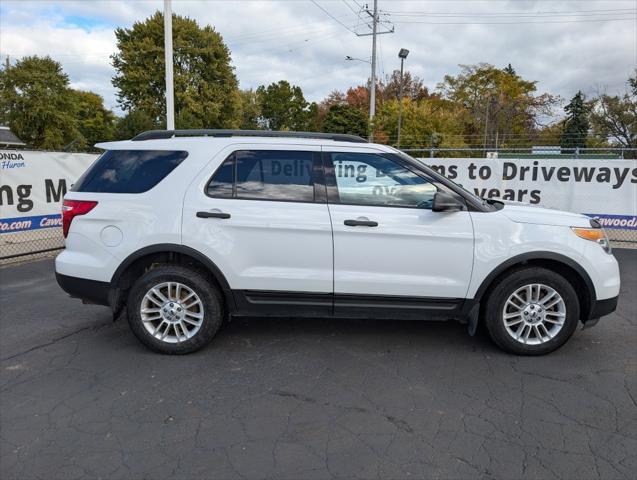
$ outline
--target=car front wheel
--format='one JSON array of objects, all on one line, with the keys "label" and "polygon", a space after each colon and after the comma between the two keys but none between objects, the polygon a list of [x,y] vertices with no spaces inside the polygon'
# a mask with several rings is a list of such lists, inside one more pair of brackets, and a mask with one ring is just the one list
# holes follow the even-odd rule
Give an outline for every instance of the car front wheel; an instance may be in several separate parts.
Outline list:
[{"label": "car front wheel", "polygon": [[493,341],[504,350],[510,353],[525,355],[540,355],[552,352],[564,344],[571,336],[576,329],[579,318],[579,304],[577,294],[568,280],[554,271],[537,267],[529,267],[512,272],[499,280],[488,297],[485,310],[485,319],[488,332]]}]

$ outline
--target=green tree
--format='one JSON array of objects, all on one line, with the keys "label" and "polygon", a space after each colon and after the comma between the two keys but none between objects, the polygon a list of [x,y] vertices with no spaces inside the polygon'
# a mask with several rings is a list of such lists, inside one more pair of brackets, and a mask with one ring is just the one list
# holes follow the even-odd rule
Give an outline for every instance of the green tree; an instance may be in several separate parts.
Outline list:
[{"label": "green tree", "polygon": [[[174,84],[176,125],[181,128],[237,128],[240,122],[240,101],[236,76],[230,62],[230,53],[220,34],[208,25],[200,27],[195,20],[173,14]],[[143,22],[135,22],[131,28],[119,28],[115,30],[118,52],[112,56],[113,65],[118,72],[111,82],[119,90],[118,100],[124,111],[137,110],[144,111],[157,123],[165,114],[165,73],[163,16],[161,12],[157,12]]]},{"label": "green tree", "polygon": [[531,137],[539,127],[541,118],[552,114],[553,108],[559,99],[546,93],[537,95],[536,81],[526,81],[513,72],[513,68],[502,70],[488,64],[479,65],[461,66],[461,73],[456,76],[447,75],[439,88],[445,98],[465,108],[468,113],[465,134],[467,143],[472,146],[493,145],[497,137],[500,146],[503,143],[516,144],[522,139]]},{"label": "green tree", "polygon": [[317,106],[316,123],[317,128],[315,129],[318,131],[325,131],[323,124],[326,117],[330,109],[334,105],[346,105],[346,97],[344,93],[340,91],[336,90],[332,90]]},{"label": "green tree", "polygon": [[622,95],[618,95],[612,96],[604,93],[594,102],[594,106],[590,117],[594,133],[598,136],[604,138],[613,145],[630,148],[637,148],[637,70],[635,76],[628,79],[628,90]]},{"label": "green tree", "polygon": [[[466,112],[463,108],[448,100],[433,97],[428,99],[417,102],[407,98],[403,98],[403,104],[401,134],[401,148],[457,147],[466,147],[463,137],[464,126],[466,121]],[[389,144],[395,144],[397,139],[397,129],[399,105],[398,101],[394,100],[383,104],[377,114],[376,126],[380,132],[375,132],[375,138],[385,138]],[[382,136],[377,134],[382,132]]]},{"label": "green tree", "polygon": [[368,125],[368,119],[365,113],[358,109],[348,105],[333,104],[329,109],[323,121],[322,129],[326,132],[333,133],[339,133],[357,135],[363,137],[367,137]]},{"label": "green tree", "polygon": [[629,77],[628,82],[630,92],[633,96],[637,97],[637,68],[635,71],[635,76],[633,77]]},{"label": "green tree", "polygon": [[557,146],[561,144],[564,129],[565,119],[562,119],[539,128],[531,138],[533,145]]},{"label": "green tree", "polygon": [[561,146],[569,148],[586,147],[588,134],[590,128],[590,124],[588,118],[590,107],[587,105],[585,95],[579,90],[576,95],[572,98],[570,102],[564,109],[566,113],[566,118],[563,127],[561,139]]},{"label": "green tree", "polygon": [[517,74],[515,70],[512,66],[510,62],[503,70],[505,73],[511,76],[517,76]]},{"label": "green tree", "polygon": [[115,138],[118,140],[130,139],[142,132],[159,128],[161,125],[144,111],[135,109],[128,112],[125,116],[121,117],[117,120],[115,132]]},{"label": "green tree", "polygon": [[16,135],[32,147],[44,149],[59,149],[82,138],[76,127],[76,107],[73,93],[69,87],[69,81],[60,64],[49,57],[28,56],[17,61],[15,65],[0,72],[0,121],[9,125]]},{"label": "green tree", "polygon": [[112,140],[114,138],[116,117],[110,109],[105,108],[102,97],[96,93],[85,91],[73,90],[74,101],[77,108],[77,127],[83,138],[81,147],[90,148],[99,142]]},{"label": "green tree", "polygon": [[282,80],[277,83],[273,83],[266,87],[262,85],[257,89],[257,93],[261,107],[261,121],[264,127],[270,130],[305,130],[312,129],[314,125],[314,119],[319,111],[316,105],[307,102],[300,87],[291,85],[286,80]]},{"label": "green tree", "polygon": [[260,127],[259,121],[261,116],[261,107],[258,93],[251,89],[239,91],[241,103],[241,119],[240,128],[245,129],[259,129]]}]

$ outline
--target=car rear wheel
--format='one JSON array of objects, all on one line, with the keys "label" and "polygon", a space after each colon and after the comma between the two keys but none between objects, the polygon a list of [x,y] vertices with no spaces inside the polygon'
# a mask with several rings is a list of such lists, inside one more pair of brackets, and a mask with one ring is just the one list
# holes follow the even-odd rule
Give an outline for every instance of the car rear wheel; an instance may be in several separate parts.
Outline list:
[{"label": "car rear wheel", "polygon": [[134,284],[129,293],[127,306],[128,320],[132,330],[139,340],[153,350],[168,354],[184,354],[193,352],[208,344],[216,334],[222,322],[223,316],[221,297],[205,276],[197,271],[182,266],[167,265],[157,267],[147,272]]},{"label": "car rear wheel", "polygon": [[496,344],[509,353],[524,355],[540,355],[552,352],[564,344],[571,336],[576,329],[579,318],[579,304],[576,292],[567,279],[550,270],[537,267],[529,267],[512,272],[499,280],[491,292],[486,302],[485,315],[486,326],[490,336]]}]

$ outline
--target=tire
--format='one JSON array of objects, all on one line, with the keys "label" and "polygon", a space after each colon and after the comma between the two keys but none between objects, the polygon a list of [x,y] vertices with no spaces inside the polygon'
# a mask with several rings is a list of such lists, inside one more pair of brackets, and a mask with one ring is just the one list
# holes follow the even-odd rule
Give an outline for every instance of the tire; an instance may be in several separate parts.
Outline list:
[{"label": "tire", "polygon": [[580,314],[579,300],[573,287],[569,281],[554,271],[538,267],[528,267],[513,271],[498,280],[488,296],[484,311],[484,320],[490,337],[500,348],[509,353],[520,355],[544,355],[561,347],[572,335],[577,327]]},{"label": "tire", "polygon": [[220,293],[205,276],[193,269],[175,265],[162,265],[148,271],[136,281],[130,290],[127,302],[128,322],[134,334],[144,345],[157,352],[177,355],[191,353],[200,349],[210,343],[222,324],[224,312]]}]

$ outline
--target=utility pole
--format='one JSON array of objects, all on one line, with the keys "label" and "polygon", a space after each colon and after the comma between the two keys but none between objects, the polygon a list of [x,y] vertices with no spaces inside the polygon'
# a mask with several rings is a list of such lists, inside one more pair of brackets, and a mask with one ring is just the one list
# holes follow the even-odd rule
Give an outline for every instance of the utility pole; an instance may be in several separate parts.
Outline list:
[{"label": "utility pole", "polygon": [[376,59],[377,37],[378,9],[378,0],[374,0],[374,3],[372,19],[372,48],[371,71],[370,99],[369,122],[369,142],[373,141],[374,120],[375,114],[376,88]]},{"label": "utility pole", "polygon": [[166,126],[167,130],[174,130],[175,126],[174,119],[174,97],[173,74],[173,55],[172,32],[172,19],[171,0],[164,0],[164,32],[165,54],[165,69],[166,97]]},{"label": "utility pole", "polygon": [[369,142],[373,141],[373,126],[375,114],[376,82],[376,55],[377,35],[393,33],[394,29],[379,32],[378,29],[379,18],[378,5],[378,0],[374,0],[373,12],[371,12],[366,7],[365,11],[372,19],[372,33],[356,33],[357,36],[372,36],[371,78],[370,93],[369,126],[370,130],[369,137]]}]

